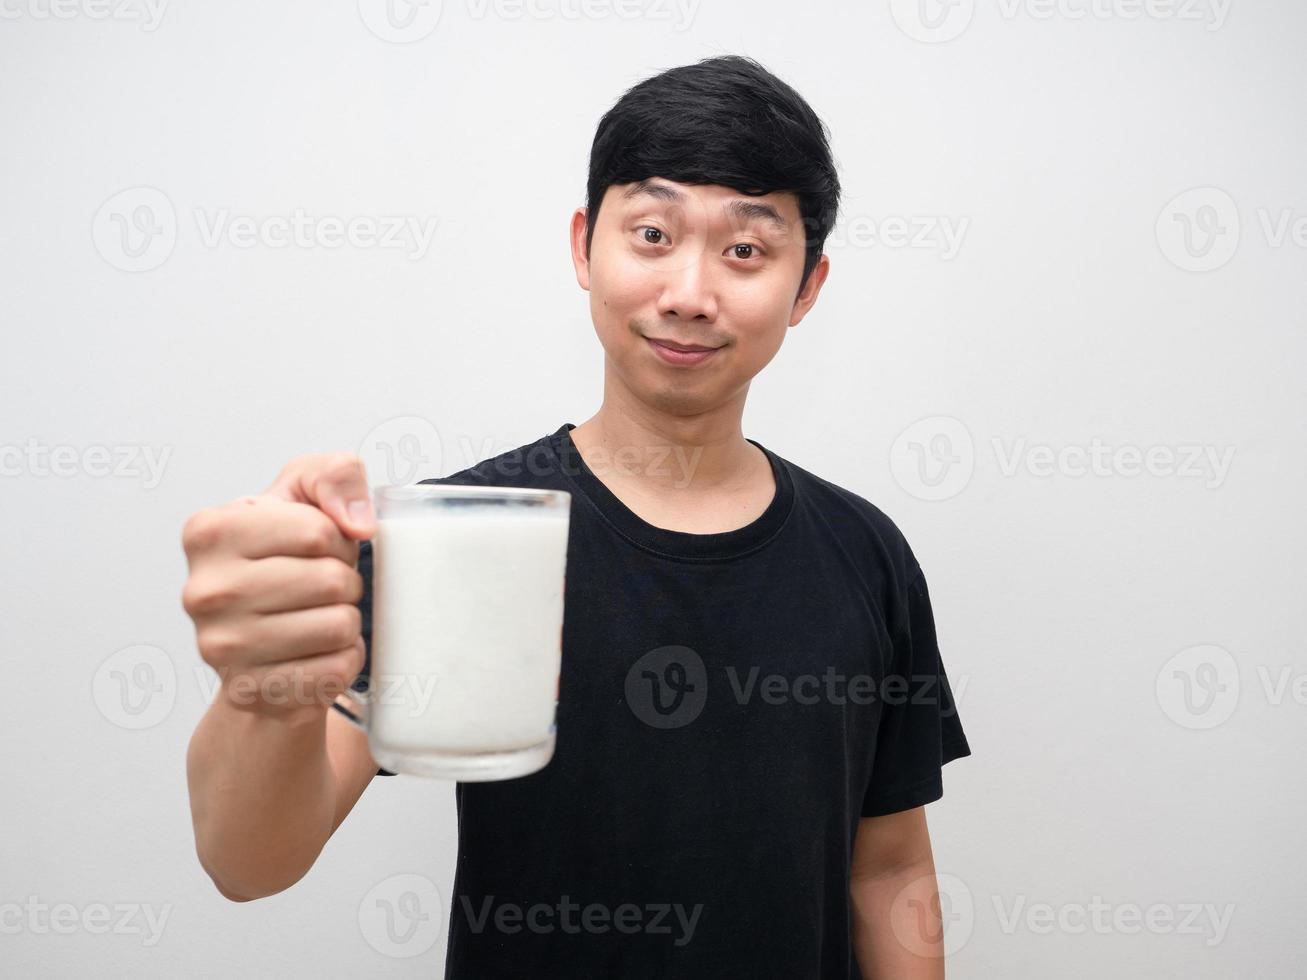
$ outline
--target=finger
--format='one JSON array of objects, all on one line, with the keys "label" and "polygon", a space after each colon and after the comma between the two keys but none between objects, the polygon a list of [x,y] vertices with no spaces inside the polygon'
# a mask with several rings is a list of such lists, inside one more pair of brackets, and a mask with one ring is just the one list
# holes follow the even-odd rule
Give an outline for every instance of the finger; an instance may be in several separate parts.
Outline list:
[{"label": "finger", "polygon": [[357,606],[347,602],[314,608],[290,610],[265,614],[253,614],[240,625],[243,662],[253,665],[287,661],[350,647],[360,635],[361,613]]},{"label": "finger", "polygon": [[227,561],[193,575],[186,588],[194,611],[199,614],[218,612],[225,616],[247,613],[267,613],[312,608],[342,603],[357,604],[363,593],[363,578],[350,564],[334,556],[313,558],[273,556],[251,560]]},{"label": "finger", "polygon": [[358,540],[370,538],[377,528],[364,466],[360,458],[350,453],[328,453],[298,457],[285,468],[265,493],[289,501],[312,504],[331,517],[345,535]]},{"label": "finger", "polygon": [[251,596],[250,611],[261,613],[289,611],[339,604],[357,604],[363,595],[363,578],[351,563],[334,556],[312,558],[273,556],[247,563],[247,594]]},{"label": "finger", "polygon": [[238,510],[237,520],[227,521],[222,549],[244,558],[255,559],[277,556],[289,556],[309,558],[334,557],[351,565],[356,562],[358,543],[344,536],[333,520],[311,504],[289,502],[273,496],[242,497],[228,506]]},{"label": "finger", "polygon": [[238,671],[226,671],[223,680],[229,697],[239,703],[249,705],[257,702],[291,708],[318,705],[328,707],[352,682],[362,668],[365,655],[360,641],[343,648],[289,661],[248,667]]}]

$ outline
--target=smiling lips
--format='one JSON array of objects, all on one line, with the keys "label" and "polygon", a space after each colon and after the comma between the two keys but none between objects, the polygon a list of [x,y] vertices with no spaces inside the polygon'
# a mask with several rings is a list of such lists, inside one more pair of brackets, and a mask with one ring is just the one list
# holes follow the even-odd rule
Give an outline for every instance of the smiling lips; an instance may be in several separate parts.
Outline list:
[{"label": "smiling lips", "polygon": [[708,347],[701,345],[684,345],[669,341],[656,340],[652,338],[645,338],[653,350],[667,363],[680,366],[686,366],[700,363],[708,359],[718,348]]}]

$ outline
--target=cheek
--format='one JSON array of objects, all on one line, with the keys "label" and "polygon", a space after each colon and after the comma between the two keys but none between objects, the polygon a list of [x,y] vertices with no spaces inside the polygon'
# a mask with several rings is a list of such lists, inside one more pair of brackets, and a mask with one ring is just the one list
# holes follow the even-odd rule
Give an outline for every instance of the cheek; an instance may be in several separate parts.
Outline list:
[{"label": "cheek", "polygon": [[644,267],[623,257],[609,257],[601,269],[592,272],[590,294],[591,310],[608,325],[616,324],[624,328],[632,318],[645,317],[658,296],[656,283]]},{"label": "cheek", "polygon": [[792,293],[787,293],[788,283],[779,281],[768,283],[756,279],[750,282],[740,282],[740,288],[722,296],[723,310],[742,333],[748,334],[755,342],[767,345],[775,334],[775,342],[779,343],[787,325],[792,305],[788,300]]},{"label": "cheek", "polygon": [[598,289],[609,306],[619,306],[630,305],[633,300],[639,301],[651,287],[650,279],[647,269],[628,255],[620,252],[606,256],[606,261],[597,269],[592,270],[592,289]]}]

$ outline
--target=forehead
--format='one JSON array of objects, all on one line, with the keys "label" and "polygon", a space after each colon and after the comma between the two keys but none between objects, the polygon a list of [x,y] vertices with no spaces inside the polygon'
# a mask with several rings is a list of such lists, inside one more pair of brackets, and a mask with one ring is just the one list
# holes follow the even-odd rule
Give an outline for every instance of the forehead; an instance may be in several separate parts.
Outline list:
[{"label": "forehead", "polygon": [[654,177],[630,183],[611,186],[604,199],[611,197],[622,211],[651,205],[673,208],[683,212],[688,216],[702,215],[705,219],[716,221],[725,219],[737,224],[752,221],[784,230],[801,219],[796,195],[792,192],[778,191],[762,195],[746,195],[731,187],[714,184],[687,184]]}]

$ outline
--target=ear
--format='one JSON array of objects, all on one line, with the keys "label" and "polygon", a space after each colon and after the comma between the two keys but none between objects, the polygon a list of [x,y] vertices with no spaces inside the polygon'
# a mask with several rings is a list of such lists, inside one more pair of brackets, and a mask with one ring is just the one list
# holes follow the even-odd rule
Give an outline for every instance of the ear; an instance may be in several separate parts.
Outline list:
[{"label": "ear", "polygon": [[578,283],[583,290],[589,291],[590,285],[590,266],[589,259],[586,253],[586,230],[587,208],[579,207],[572,215],[570,227],[570,242],[573,261]]},{"label": "ear", "polygon": [[815,303],[829,272],[830,262],[828,256],[824,252],[812,270],[803,288],[796,298],[792,311],[789,323],[791,327],[795,326],[800,322]]}]

